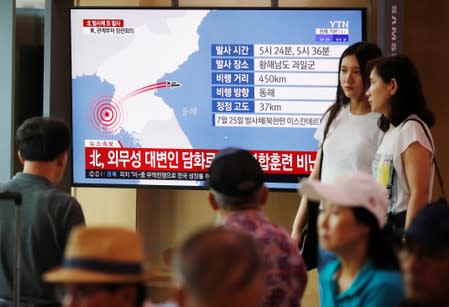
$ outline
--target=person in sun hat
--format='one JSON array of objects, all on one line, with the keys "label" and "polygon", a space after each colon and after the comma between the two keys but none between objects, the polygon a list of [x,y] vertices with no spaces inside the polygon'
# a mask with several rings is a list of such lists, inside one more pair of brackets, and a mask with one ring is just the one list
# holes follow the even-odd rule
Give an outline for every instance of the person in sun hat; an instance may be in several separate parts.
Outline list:
[{"label": "person in sun hat", "polygon": [[128,307],[141,306],[145,298],[145,283],[156,277],[150,271],[144,271],[144,255],[141,237],[135,231],[121,227],[105,226],[87,227],[78,225],[71,233],[65,251],[62,265],[47,272],[43,276],[43,280],[50,283],[57,283],[62,285],[62,292],[59,298],[63,306]]},{"label": "person in sun hat", "polygon": [[322,183],[318,180],[308,179],[302,180],[299,185],[299,192],[312,200],[321,201],[321,208],[318,219],[318,233],[320,245],[325,249],[336,254],[337,259],[326,264],[319,275],[321,288],[321,306],[327,307],[340,306],[397,306],[404,298],[403,284],[391,240],[388,231],[385,227],[387,216],[387,190],[367,173],[355,171],[338,178],[333,183]]},{"label": "person in sun hat", "polygon": [[267,288],[263,306],[267,307],[274,306],[299,306],[307,283],[307,272],[302,258],[295,244],[287,231],[278,225],[271,223],[261,209],[267,202],[269,191],[264,184],[264,173],[258,160],[248,151],[238,148],[225,148],[215,156],[208,171],[209,201],[212,208],[218,212],[218,224],[222,227],[242,231],[249,234],[261,244],[267,267],[265,282]]}]

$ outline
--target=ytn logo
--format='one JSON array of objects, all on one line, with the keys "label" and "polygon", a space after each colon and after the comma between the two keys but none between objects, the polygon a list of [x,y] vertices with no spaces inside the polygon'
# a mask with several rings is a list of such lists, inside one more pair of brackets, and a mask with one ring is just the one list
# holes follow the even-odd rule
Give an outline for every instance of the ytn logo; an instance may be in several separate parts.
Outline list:
[{"label": "ytn logo", "polygon": [[329,21],[331,28],[349,28],[349,21],[347,20],[335,20],[333,21]]}]

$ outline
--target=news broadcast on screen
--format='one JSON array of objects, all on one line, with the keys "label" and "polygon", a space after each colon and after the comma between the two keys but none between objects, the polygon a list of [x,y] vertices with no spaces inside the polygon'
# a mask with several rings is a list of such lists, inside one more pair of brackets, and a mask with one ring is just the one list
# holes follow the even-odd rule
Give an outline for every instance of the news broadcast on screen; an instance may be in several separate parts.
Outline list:
[{"label": "news broadcast on screen", "polygon": [[208,168],[215,154],[224,147],[240,147],[248,150],[258,159],[265,173],[267,186],[274,190],[295,190],[299,179],[309,175],[314,165],[318,143],[313,136],[325,111],[335,100],[339,57],[347,46],[365,38],[365,9],[299,9],[249,8],[245,9],[211,8],[72,8],[71,13],[71,70],[73,155],[72,160],[73,186],[102,186],[159,187],[205,189]]}]

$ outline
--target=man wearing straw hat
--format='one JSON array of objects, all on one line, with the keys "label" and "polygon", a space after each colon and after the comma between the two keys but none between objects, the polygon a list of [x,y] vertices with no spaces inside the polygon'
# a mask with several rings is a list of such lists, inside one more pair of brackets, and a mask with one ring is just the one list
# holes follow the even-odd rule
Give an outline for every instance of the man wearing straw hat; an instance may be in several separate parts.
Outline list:
[{"label": "man wearing straw hat", "polygon": [[141,237],[135,232],[126,228],[106,226],[100,227],[90,227],[78,226],[72,231],[65,251],[63,265],[43,274],[44,281],[52,283],[58,283],[63,285],[62,292],[59,298],[62,306],[109,307],[132,307],[141,306],[145,297],[145,282],[152,279],[153,275],[143,270],[144,256]]}]

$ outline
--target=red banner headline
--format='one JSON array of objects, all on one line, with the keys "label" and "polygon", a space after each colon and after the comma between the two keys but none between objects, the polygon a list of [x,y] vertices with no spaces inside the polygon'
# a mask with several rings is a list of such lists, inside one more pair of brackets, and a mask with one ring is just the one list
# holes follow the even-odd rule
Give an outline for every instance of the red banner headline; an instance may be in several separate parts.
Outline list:
[{"label": "red banner headline", "polygon": [[122,19],[83,19],[83,27],[124,27],[124,20]]},{"label": "red banner headline", "polygon": [[[180,149],[159,149],[137,148],[111,148],[85,147],[85,161],[86,169],[95,170],[125,170],[154,171],[171,171],[194,172],[207,172],[211,162],[218,150]],[[264,172],[268,174],[310,174],[315,162],[316,156],[316,152],[278,151],[250,151],[259,162]]]}]

